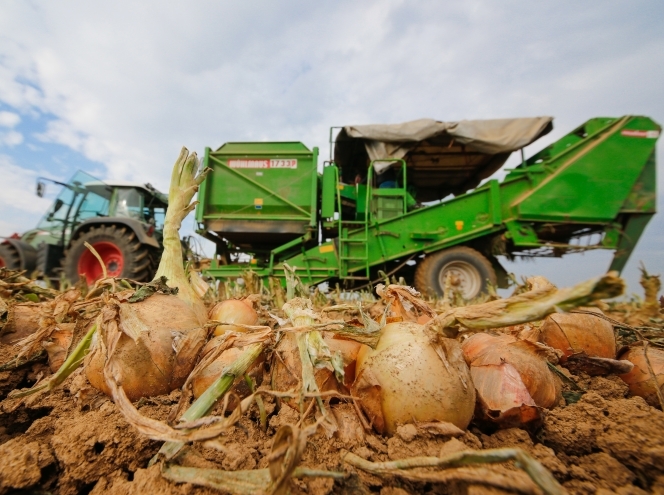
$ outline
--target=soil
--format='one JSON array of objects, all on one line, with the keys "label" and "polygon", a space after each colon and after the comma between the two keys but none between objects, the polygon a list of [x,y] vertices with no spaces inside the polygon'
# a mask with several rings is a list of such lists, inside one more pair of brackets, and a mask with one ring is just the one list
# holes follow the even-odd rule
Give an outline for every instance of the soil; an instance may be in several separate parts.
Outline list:
[{"label": "soil", "polygon": [[[342,479],[315,477],[292,479],[290,494],[360,494],[405,495],[542,493],[525,472],[510,462],[442,470],[421,468],[407,471],[421,476],[438,475],[438,481],[417,481],[414,476],[374,475],[343,462],[347,452],[369,461],[382,462],[422,456],[440,457],[467,450],[519,447],[543,464],[570,494],[664,494],[664,413],[638,397],[630,397],[625,383],[617,376],[589,376],[580,372],[576,375],[561,369],[579,387],[564,386],[564,399],[552,410],[543,410],[541,423],[529,429],[498,429],[494,423],[472,423],[466,432],[452,426],[400,425],[392,437],[382,436],[363,426],[354,405],[338,399],[325,400],[339,427],[329,438],[321,427],[308,440],[298,466],[346,474]],[[112,400],[91,386],[80,368],[54,391],[20,400],[6,397],[13,390],[29,387],[51,373],[45,354],[15,368],[0,371],[0,494],[50,494],[54,495],[101,494],[219,494],[215,488],[168,480],[163,474],[169,465],[161,461],[149,466],[163,443],[148,439],[127,422]],[[296,407],[289,407],[270,396],[263,397],[267,420],[265,432],[261,427],[259,410],[256,404],[228,431],[214,442],[185,447],[172,462],[176,466],[223,471],[261,470],[268,468],[275,435],[282,426],[314,423],[314,413],[303,419]],[[177,409],[181,391],[177,390],[167,395],[139,400],[135,405],[142,415],[164,422]],[[0,364],[9,362],[17,353],[13,346],[0,342]],[[642,324],[626,307],[612,313],[618,320]],[[629,344],[635,336],[619,333],[620,344]],[[257,373],[268,372],[269,360],[258,365]],[[381,302],[368,309],[369,313],[380,306]],[[505,330],[518,333],[522,327]],[[222,414],[219,404],[213,414]]]},{"label": "soil", "polygon": [[[577,402],[547,411],[541,428],[531,433],[517,428],[484,432],[473,424],[463,435],[453,431],[432,432],[410,425],[401,426],[393,437],[386,438],[364,430],[352,405],[339,402],[330,405],[340,428],[331,439],[321,432],[310,438],[299,465],[308,467],[350,473],[346,479],[307,478],[294,481],[291,493],[379,493],[383,495],[428,494],[487,494],[514,493],[514,489],[527,493],[541,493],[525,474],[511,463],[462,469],[465,476],[442,483],[422,483],[386,476],[378,477],[344,464],[341,457],[348,451],[370,461],[386,461],[418,456],[441,456],[469,449],[520,447],[537,459],[573,494],[618,494],[664,493],[664,414],[637,397],[627,397],[627,386],[617,377],[576,376],[577,382],[587,390]],[[38,361],[0,374],[0,460],[0,495],[9,493],[92,494],[197,494],[220,493],[214,489],[188,484],[177,484],[164,478],[159,463],[149,468],[147,464],[160,448],[161,443],[147,439],[128,424],[110,399],[90,387],[82,373],[76,373],[50,395],[43,394],[22,402],[4,398],[11,389],[28,386],[42,373],[46,373],[46,363]],[[281,425],[298,423],[300,414],[291,407],[277,407],[272,400],[266,400],[266,408],[270,415],[266,432],[261,431],[256,406],[222,439],[224,451],[198,446],[189,448],[176,459],[180,466],[232,470],[267,468],[274,434]],[[138,401],[140,414],[164,421],[180,397],[177,390],[169,395]],[[486,485],[491,474],[508,481],[512,489]],[[5,346],[0,352],[4,357],[12,351]]]}]

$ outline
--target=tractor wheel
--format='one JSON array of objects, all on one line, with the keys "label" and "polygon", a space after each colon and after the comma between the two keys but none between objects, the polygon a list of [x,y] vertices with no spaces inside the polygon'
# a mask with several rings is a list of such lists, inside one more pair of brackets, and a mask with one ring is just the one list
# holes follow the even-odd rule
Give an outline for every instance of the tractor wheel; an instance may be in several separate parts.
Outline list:
[{"label": "tractor wheel", "polygon": [[150,247],[141,244],[132,230],[124,226],[108,225],[101,225],[92,228],[78,236],[71,244],[65,255],[63,266],[66,277],[72,283],[76,283],[79,279],[79,275],[85,275],[88,285],[103,277],[103,270],[98,260],[83,243],[88,242],[97,251],[104,263],[108,277],[126,278],[138,281],[147,281],[151,279],[156,269]]},{"label": "tractor wheel", "polygon": [[452,276],[452,282],[461,293],[465,299],[470,300],[488,291],[488,283],[496,284],[496,274],[489,260],[476,250],[465,246],[460,246],[428,255],[424,259],[417,267],[415,275],[415,286],[421,293],[433,297],[443,297],[445,282],[448,274]]},{"label": "tractor wheel", "polygon": [[0,244],[0,268],[6,268],[12,270],[19,270],[21,266],[21,262],[19,252],[11,245],[7,243],[3,244]]}]

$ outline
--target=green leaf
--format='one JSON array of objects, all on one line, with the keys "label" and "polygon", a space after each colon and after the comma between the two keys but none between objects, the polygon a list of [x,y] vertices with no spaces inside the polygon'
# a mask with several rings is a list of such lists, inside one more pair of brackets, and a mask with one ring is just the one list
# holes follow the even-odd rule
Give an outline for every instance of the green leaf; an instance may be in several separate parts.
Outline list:
[{"label": "green leaf", "polygon": [[24,298],[28,300],[28,301],[35,302],[35,303],[39,302],[39,298],[36,294],[32,293],[26,293],[25,295],[24,293]]},{"label": "green leaf", "polygon": [[169,295],[177,295],[178,291],[178,287],[172,288],[166,284],[167,280],[166,276],[161,276],[161,277],[153,281],[138,288],[132,296],[128,300],[129,303],[139,302],[144,300],[158,292]]}]

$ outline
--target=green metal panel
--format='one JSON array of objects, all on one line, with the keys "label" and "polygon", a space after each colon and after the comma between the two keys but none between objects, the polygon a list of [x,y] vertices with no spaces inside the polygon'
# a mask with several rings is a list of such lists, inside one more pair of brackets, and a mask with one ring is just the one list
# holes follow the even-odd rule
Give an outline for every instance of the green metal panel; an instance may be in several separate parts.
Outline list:
[{"label": "green metal panel", "polygon": [[203,230],[214,232],[218,238],[225,238],[237,245],[253,244],[265,251],[317,229],[318,215],[318,183],[317,164],[318,148],[310,150],[300,142],[261,142],[257,143],[227,143],[215,150],[206,149],[204,165],[212,169],[203,183],[199,192],[196,217]]},{"label": "green metal panel", "polygon": [[334,217],[337,193],[338,175],[338,170],[335,164],[327,165],[323,170],[322,184],[321,213],[321,218],[330,218]]},{"label": "green metal panel", "polygon": [[205,194],[199,208],[202,212],[202,220],[221,218],[229,219],[251,217],[258,219],[266,216],[291,220],[300,219],[309,222],[315,215],[315,206],[311,197],[312,183],[317,181],[315,156],[318,150],[311,151],[301,143],[227,143],[215,151],[206,151],[206,165],[212,169],[205,182]]},{"label": "green metal panel", "polygon": [[396,195],[385,194],[381,195],[374,194],[372,201],[372,214],[376,219],[381,220],[403,215],[405,208],[403,195],[398,194]]},{"label": "green metal panel", "polygon": [[655,151],[654,148],[640,176],[634,185],[620,211],[624,213],[655,213],[657,200],[656,187],[657,182],[656,173],[656,168]]},{"label": "green metal panel", "polygon": [[[652,153],[655,139],[646,137],[648,131],[658,131],[658,126],[650,119],[638,117],[631,118],[627,117],[623,119],[607,119],[609,127],[605,132],[598,132],[595,136],[578,142],[585,145],[550,160],[547,165],[556,169],[556,173],[547,175],[522,198],[517,198],[519,215],[523,218],[539,220],[548,219],[583,221],[608,221],[614,219],[620,210],[629,192],[641,174],[642,170]],[[636,135],[629,131],[637,131]]]}]

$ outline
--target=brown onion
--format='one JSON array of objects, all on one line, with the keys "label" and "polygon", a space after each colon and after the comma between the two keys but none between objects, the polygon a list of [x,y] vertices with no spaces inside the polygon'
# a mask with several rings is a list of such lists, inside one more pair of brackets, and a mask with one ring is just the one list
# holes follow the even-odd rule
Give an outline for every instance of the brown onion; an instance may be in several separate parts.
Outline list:
[{"label": "brown onion", "polygon": [[[351,340],[337,339],[331,332],[322,332],[323,339],[332,354],[339,352],[342,356],[344,368],[344,383],[338,382],[333,371],[327,368],[315,368],[314,375],[317,386],[321,392],[332,390],[347,393],[347,388],[354,382],[356,366],[356,360],[362,344]],[[272,389],[280,391],[293,390],[300,382],[302,375],[302,367],[295,334],[287,332],[281,339],[275,350],[278,354],[274,360],[272,376]],[[288,401],[287,404],[296,409],[298,408],[297,401]]]},{"label": "brown onion", "polygon": [[[227,323],[234,323],[244,325],[255,325],[258,321],[258,315],[250,304],[240,300],[230,299],[218,303],[209,311],[209,319]],[[214,336],[219,336],[229,331],[240,332],[246,332],[246,329],[235,325],[218,325],[214,331]]]},{"label": "brown onion", "polygon": [[[589,356],[614,359],[616,354],[616,342],[612,324],[604,319],[590,314],[574,313],[556,313],[548,316],[542,324],[540,332],[540,341],[553,348],[564,352],[560,360],[563,364],[570,355],[582,352]],[[585,310],[591,311],[603,316],[601,310],[594,308],[585,308]]]},{"label": "brown onion", "polygon": [[198,174],[199,161],[195,153],[191,154],[183,147],[173,168],[169,190],[169,206],[165,216],[162,242],[164,247],[157,272],[153,281],[158,289],[166,282],[170,288],[178,288],[177,295],[152,294],[136,292],[133,296],[143,300],[131,303],[126,295],[110,296],[97,321],[98,325],[86,363],[86,373],[91,385],[112,396],[116,384],[120,385],[130,400],[168,393],[181,386],[194,367],[199,353],[207,338],[207,311],[203,302],[191,285],[184,269],[182,247],[179,232],[182,222],[193,208],[192,200],[207,171]]},{"label": "brown onion", "polygon": [[[244,347],[230,347],[222,352],[219,357],[207,366],[196,376],[191,380],[194,397],[197,398],[204,393],[211,384],[221,376],[225,368],[231,365],[244,351]],[[253,380],[257,387],[261,384],[262,376],[262,365],[264,361],[264,353],[250,367],[246,372]],[[237,377],[232,391],[242,400],[252,392],[243,377]],[[216,338],[210,341],[201,354],[203,356],[219,343]],[[228,404],[229,411],[234,409],[237,404],[233,401]]]},{"label": "brown onion", "polygon": [[478,408],[482,418],[506,427],[517,426],[539,420],[540,416],[539,408],[553,408],[561,399],[561,385],[558,379],[550,370],[544,355],[545,351],[536,344],[506,334],[496,335],[485,333],[477,333],[466,340],[462,346],[478,396]]},{"label": "brown onion", "polygon": [[650,405],[655,406],[660,405],[657,395],[657,386],[661,391],[664,386],[664,350],[648,345],[647,350],[647,356],[655,375],[656,383],[649,369],[646,359],[646,348],[642,345],[636,345],[631,347],[625,352],[621,354],[620,359],[627,360],[634,364],[632,371],[626,374],[620,375],[623,381],[628,384],[631,395],[643,397]]},{"label": "brown onion", "polygon": [[[119,338],[113,357],[121,365],[117,367],[119,381],[130,400],[170,393],[174,389],[182,386],[195,363],[199,351],[205,343],[207,331],[201,326],[196,313],[188,303],[173,295],[155,294],[140,302],[134,303],[120,303],[118,313],[118,325],[126,330]],[[87,359],[86,368],[86,375],[91,384],[108,395],[112,395],[104,377],[104,368],[107,353],[96,333],[92,346],[92,350]],[[138,334],[135,342],[127,332]]]},{"label": "brown onion", "polygon": [[26,303],[21,303],[10,307],[8,312],[7,321],[0,333],[0,343],[7,344],[14,343],[38,331],[40,327],[40,323],[42,304]]},{"label": "brown onion", "polygon": [[471,419],[475,403],[475,394],[470,375],[458,342],[442,337],[434,345],[421,324],[407,322],[387,324],[382,330],[376,349],[363,348],[357,360],[357,378],[352,388],[353,394],[360,398],[360,405],[379,433],[394,434],[398,425],[417,422],[445,421],[465,430]]}]

